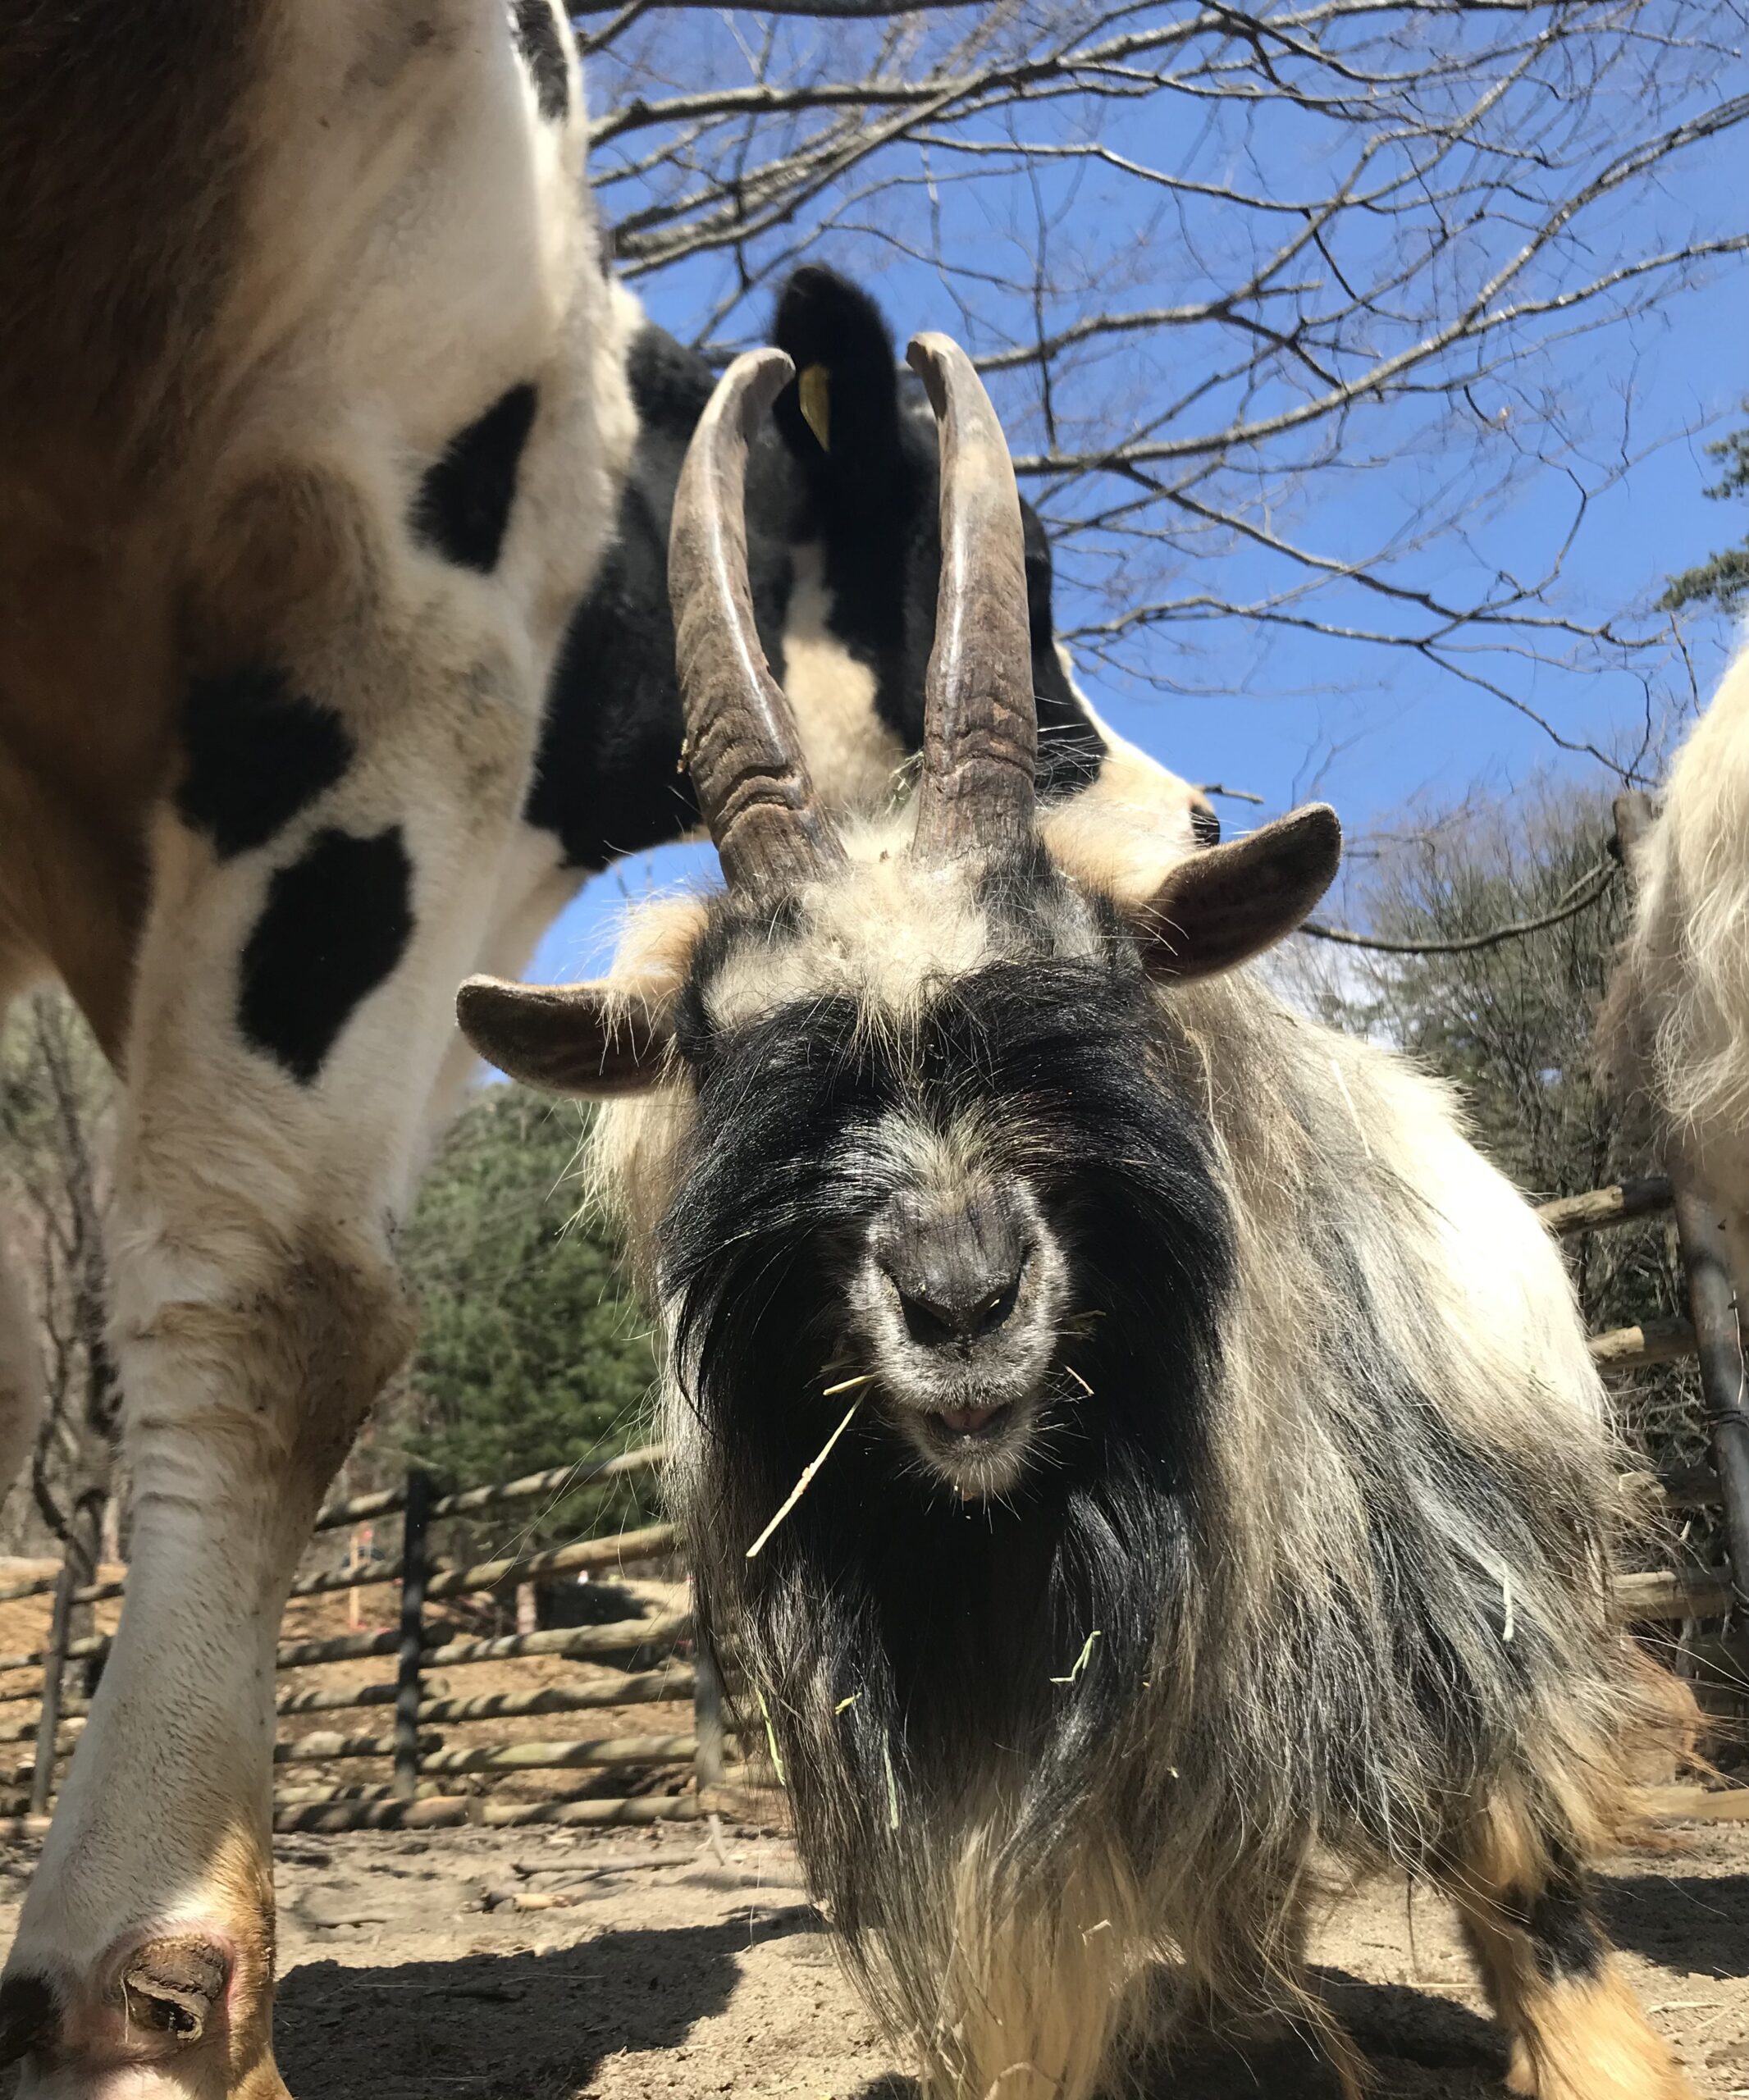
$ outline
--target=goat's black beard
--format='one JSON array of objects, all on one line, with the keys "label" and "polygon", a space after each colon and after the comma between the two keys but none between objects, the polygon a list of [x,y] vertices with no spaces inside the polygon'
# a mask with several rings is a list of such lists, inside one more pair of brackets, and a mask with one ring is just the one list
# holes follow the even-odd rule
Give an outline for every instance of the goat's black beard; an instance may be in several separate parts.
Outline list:
[{"label": "goat's black beard", "polygon": [[[1198,1489],[1222,1305],[1235,1268],[1231,1226],[1199,1103],[1178,1076],[1158,1007],[1139,977],[1107,963],[998,966],[955,984],[903,1043],[872,1042],[849,1002],[788,1011],[712,1048],[702,1062],[697,1147],[662,1239],[663,1276],[686,1459],[678,1469],[704,1634],[749,1677],[765,1706],[741,1716],[754,1742],[769,1723],[791,1792],[809,1872],[852,1941],[881,1915],[899,1847],[921,1867],[934,1843],[998,1807],[1006,1871],[1043,1871],[1095,1801],[1107,1828],[1135,1755],[1138,1710],[1167,1626],[1187,1599],[1198,1556]],[[962,1504],[870,1402],[755,1560],[745,1556],[844,1410],[823,1388],[861,1366],[844,1356],[845,1280],[885,1189],[868,1134],[897,1102],[946,1120],[975,1106],[1064,1244],[1073,1280],[1046,1411],[1018,1488],[1000,1500]]]}]

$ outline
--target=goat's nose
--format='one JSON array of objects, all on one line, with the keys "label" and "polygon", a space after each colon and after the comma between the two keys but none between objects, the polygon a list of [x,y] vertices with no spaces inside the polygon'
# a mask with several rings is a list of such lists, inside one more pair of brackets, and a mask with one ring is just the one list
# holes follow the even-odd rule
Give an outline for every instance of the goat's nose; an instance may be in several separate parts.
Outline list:
[{"label": "goat's nose", "polygon": [[992,1333],[1016,1310],[1029,1251],[1005,1206],[985,1203],[970,1205],[948,1216],[911,1221],[885,1252],[882,1261],[897,1293],[911,1338],[926,1345],[969,1343]]}]

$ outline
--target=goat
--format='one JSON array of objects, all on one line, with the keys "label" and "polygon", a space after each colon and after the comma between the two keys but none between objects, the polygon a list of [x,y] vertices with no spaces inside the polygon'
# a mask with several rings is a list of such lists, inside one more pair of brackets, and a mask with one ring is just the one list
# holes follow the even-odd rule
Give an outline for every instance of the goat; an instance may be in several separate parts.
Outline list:
[{"label": "goat", "polygon": [[920,776],[910,807],[882,824],[843,829],[822,805],[754,636],[741,509],[748,432],[788,368],[774,352],[739,360],[700,422],[676,500],[671,569],[693,776],[727,887],[637,914],[612,980],[553,989],[475,979],[458,996],[462,1027],[484,1055],[530,1083],[603,1098],[596,1159],[663,1318],[671,1494],[688,1542],[703,1631],[745,1669],[791,1795],[806,1865],[873,2006],[916,2057],[927,2094],[973,2100],[1082,2100],[1123,2071],[1159,2009],[1169,1949],[1199,1996],[1317,2012],[1300,1977],[1304,1915],[1328,1879],[1396,1867],[1451,1897],[1513,2044],[1513,2089],[1546,2100],[1678,2100],[1692,2090],[1625,1987],[1587,1895],[1587,1866],[1619,1825],[1635,1756],[1668,1727],[1677,1697],[1611,1620],[1610,1570],[1619,1506],[1603,1397],[1559,1256],[1523,1201],[1468,1142],[1450,1094],[1400,1058],[1290,1011],[1241,966],[1297,927],[1336,871],[1340,827],[1319,806],[1176,862],[1139,902],[1047,847],[1038,827],[1022,530],[1002,434],[968,360],[943,336],[911,345],[943,429],[940,600]]},{"label": "goat", "polygon": [[1619,1098],[1651,1108],[1658,1149],[1678,1159],[1719,1209],[1728,1260],[1740,1294],[1749,1291],[1749,850],[1745,842],[1745,815],[1749,808],[1749,651],[1738,656],[1674,762],[1660,812],[1633,855],[1637,883],[1632,924],[1611,978],[1596,1035],[1599,1075]]}]

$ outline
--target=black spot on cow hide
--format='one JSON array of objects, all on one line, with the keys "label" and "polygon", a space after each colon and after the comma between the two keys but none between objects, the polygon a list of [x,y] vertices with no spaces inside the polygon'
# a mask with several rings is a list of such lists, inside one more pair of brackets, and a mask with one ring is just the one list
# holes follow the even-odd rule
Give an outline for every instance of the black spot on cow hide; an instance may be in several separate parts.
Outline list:
[{"label": "black spot on cow hide", "polygon": [[535,86],[538,113],[548,121],[561,122],[569,114],[569,71],[565,54],[548,0],[515,0],[513,13],[516,41]]},{"label": "black spot on cow hide", "polygon": [[414,924],[410,898],[412,869],[400,825],[361,838],[330,827],[318,833],[299,860],[273,874],[265,907],[243,952],[238,1007],[239,1025],[246,1040],[307,1084],[314,1081],[341,1030],[361,1001],[390,976],[406,949]]},{"label": "black spot on cow hide", "polygon": [[453,563],[487,575],[498,562],[514,497],[519,461],[536,413],[538,396],[533,385],[525,382],[511,388],[474,422],[457,434],[438,461],[425,472],[413,509],[413,527],[418,536]]},{"label": "black spot on cow hide", "polygon": [[[687,447],[715,384],[715,373],[702,358],[654,326],[645,326],[629,345],[626,370],[640,423],[630,471],[621,492],[614,533],[587,596],[575,607],[555,668],[525,814],[528,823],[559,837],[569,866],[599,870],[617,856],[676,838],[699,820],[691,778],[679,763],[683,733],[667,579],[668,541],[674,493]],[[750,468],[747,506],[750,569],[756,621],[769,656],[781,676],[781,633],[788,560],[776,536],[784,505],[761,474],[776,463],[777,447],[756,445]]]},{"label": "black spot on cow hide", "polygon": [[284,825],[343,776],[354,753],[353,739],[337,714],[293,690],[283,670],[257,663],[190,682],[183,713],[185,769],[175,798],[177,810],[188,826],[209,837],[221,860],[267,844]]}]

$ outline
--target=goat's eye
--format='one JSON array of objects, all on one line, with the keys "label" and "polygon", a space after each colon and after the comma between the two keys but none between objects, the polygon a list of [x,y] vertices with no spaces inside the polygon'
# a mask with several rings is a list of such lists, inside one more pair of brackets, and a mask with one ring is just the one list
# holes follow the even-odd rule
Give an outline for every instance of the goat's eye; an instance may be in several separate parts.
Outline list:
[{"label": "goat's eye", "polygon": [[1206,805],[1198,804],[1192,806],[1190,815],[1190,826],[1194,841],[1199,846],[1208,847],[1219,844],[1222,838],[1221,819],[1214,810]]}]

